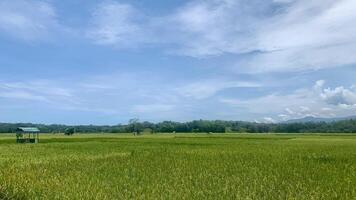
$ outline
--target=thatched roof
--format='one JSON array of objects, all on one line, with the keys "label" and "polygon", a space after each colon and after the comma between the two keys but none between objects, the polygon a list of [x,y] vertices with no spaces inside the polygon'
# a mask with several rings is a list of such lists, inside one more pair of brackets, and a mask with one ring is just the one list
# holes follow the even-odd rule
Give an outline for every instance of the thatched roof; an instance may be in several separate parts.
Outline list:
[{"label": "thatched roof", "polygon": [[40,130],[38,128],[34,127],[20,127],[16,129],[17,132],[21,132],[34,133],[40,132]]}]

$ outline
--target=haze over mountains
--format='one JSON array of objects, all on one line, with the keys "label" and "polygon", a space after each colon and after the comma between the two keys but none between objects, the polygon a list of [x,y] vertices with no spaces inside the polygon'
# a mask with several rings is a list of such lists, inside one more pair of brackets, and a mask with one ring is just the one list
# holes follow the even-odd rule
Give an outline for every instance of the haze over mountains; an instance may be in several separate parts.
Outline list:
[{"label": "haze over mountains", "polygon": [[303,118],[297,119],[288,120],[283,123],[298,123],[315,122],[334,122],[341,121],[345,120],[356,119],[356,115],[352,116],[345,117],[329,118],[321,118],[309,116]]}]

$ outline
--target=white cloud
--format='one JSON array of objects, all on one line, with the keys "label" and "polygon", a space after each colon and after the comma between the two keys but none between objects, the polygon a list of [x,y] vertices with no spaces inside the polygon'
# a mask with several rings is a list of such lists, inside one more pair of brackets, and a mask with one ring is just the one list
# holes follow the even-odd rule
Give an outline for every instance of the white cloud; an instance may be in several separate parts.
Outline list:
[{"label": "white cloud", "polygon": [[238,63],[241,67],[247,67],[249,72],[284,71],[296,71],[340,66],[355,63],[356,59],[351,55],[356,49],[356,28],[352,25],[356,19],[356,3],[352,0],[335,1],[329,0],[326,1],[322,0],[309,1],[305,0],[296,0],[280,13],[267,19],[257,31],[258,44],[255,50],[260,50],[265,53],[260,53],[245,60]]},{"label": "white cloud", "polygon": [[322,108],[322,111],[332,111],[334,109],[331,108],[326,107]]},{"label": "white cloud", "polygon": [[334,89],[328,88],[323,90],[323,91],[321,94],[322,99],[329,104],[334,105],[344,105],[351,106],[356,105],[356,91],[352,91],[351,89],[347,89],[341,86]]},{"label": "white cloud", "polygon": [[341,67],[350,64],[356,63],[356,59],[351,56],[350,52],[356,51],[356,47],[355,43],[351,43],[347,44],[339,44],[341,45],[328,44],[331,46],[315,47],[301,47],[268,52],[264,53],[260,53],[247,59],[243,59],[237,62],[239,69],[245,72],[252,73],[277,72],[302,71],[311,70],[318,70],[324,68]]},{"label": "white cloud", "polygon": [[309,112],[311,109],[309,107],[305,106],[300,106],[301,113],[302,112]]},{"label": "white cloud", "polygon": [[[258,0],[245,1],[241,0],[193,0],[172,11],[173,14],[151,17],[129,4],[120,3],[116,1],[105,1],[99,4],[92,12],[90,26],[86,31],[86,36],[98,44],[111,45],[118,47],[133,47],[149,44],[161,44],[171,52],[194,57],[216,56],[225,54],[246,55],[236,58],[236,69],[240,72],[258,73],[269,72],[298,71],[335,67],[356,63],[356,59],[353,54],[356,50],[356,27],[354,23],[356,19],[356,3],[352,0],[342,0],[338,1],[330,0],[267,0],[262,2]],[[56,10],[49,1],[19,0],[2,0],[0,4],[0,29],[2,33],[27,40],[35,40],[48,38],[52,33],[70,29],[60,25],[57,17]]]},{"label": "white cloud", "polygon": [[131,112],[137,114],[144,113],[148,113],[159,114],[159,113],[172,111],[175,107],[174,105],[155,104],[147,104],[145,105],[136,105],[132,108]]},{"label": "white cloud", "polygon": [[[167,24],[174,24],[175,26],[173,36],[169,38],[175,42],[179,43],[180,47],[177,51],[178,53],[195,57],[202,57],[214,55],[219,55],[228,52],[236,52],[240,53],[252,51],[255,45],[254,34],[249,33],[255,24],[254,23],[254,18],[250,12],[254,13],[256,2],[251,0],[249,4],[242,5],[244,4],[240,1],[222,0],[211,0],[209,1],[194,1],[182,7],[167,20]],[[264,7],[264,3],[260,3],[259,7]]]},{"label": "white cloud", "polygon": [[82,83],[78,85],[86,89],[95,90],[101,90],[112,89],[115,87],[111,84],[112,85],[100,83]]},{"label": "white cloud", "polygon": [[307,90],[301,89],[303,90],[298,90],[291,94],[284,95],[278,94],[272,94],[252,99],[245,100],[233,99],[228,99],[224,98],[220,99],[221,102],[229,104],[237,107],[246,108],[253,113],[259,114],[274,113],[276,116],[280,113],[284,113],[285,111],[289,114],[294,114],[297,112],[293,110],[300,110],[300,106],[305,105],[310,105],[310,107],[314,107],[318,105],[318,103],[316,100],[315,95]]},{"label": "white cloud", "polygon": [[22,0],[2,0],[0,3],[0,31],[14,37],[20,38],[24,40],[42,40],[49,37],[50,33],[57,27],[59,26],[57,19],[56,12],[53,6],[49,3],[44,1]]},{"label": "white cloud", "polygon": [[174,90],[178,92],[178,94],[179,94],[186,97],[191,97],[197,99],[204,99],[213,96],[219,92],[225,89],[234,88],[244,88],[261,87],[261,85],[257,83],[253,82],[235,81],[230,81],[223,79],[209,79],[207,80],[199,81],[190,83],[186,85],[179,87]]},{"label": "white cloud", "polygon": [[88,112],[91,113],[98,113],[108,115],[115,115],[119,114],[119,112],[113,109],[97,108],[81,106],[70,106],[67,105],[59,107],[60,109],[72,111]]},{"label": "white cloud", "polygon": [[334,45],[355,40],[354,26],[348,26],[351,25],[356,16],[355,11],[355,2],[351,0],[344,0],[336,2],[332,0],[316,0],[312,1],[304,0],[299,0],[294,2],[281,13],[273,16],[268,20],[269,24],[265,24],[265,26],[261,27],[260,44],[259,43],[261,49],[266,51],[281,50],[299,47],[306,48],[320,47],[328,45]]},{"label": "white cloud", "polygon": [[269,123],[274,123],[278,122],[274,119],[270,117],[264,117],[263,120],[264,118],[264,122]]},{"label": "white cloud", "polygon": [[316,81],[316,82],[314,86],[314,90],[320,90],[325,84],[325,80],[320,80]]},{"label": "white cloud", "polygon": [[165,44],[174,44],[168,47],[170,52],[195,57],[217,56],[228,53],[233,54],[240,54],[251,53],[251,55],[237,59],[237,67],[240,72],[258,73],[265,72],[298,71],[334,67],[356,63],[356,59],[351,52],[356,52],[356,27],[353,23],[356,19],[356,4],[354,0],[342,0],[338,1],[330,0],[267,0],[262,2],[258,0],[245,1],[241,0],[194,0],[177,9],[170,15],[154,17],[143,16],[139,11],[129,5],[112,2],[101,4],[93,14],[93,26],[88,35],[98,43],[119,46],[133,46],[144,43]]},{"label": "white cloud", "polygon": [[286,120],[290,119],[290,116],[285,114],[279,114],[278,116],[282,121],[286,121]]},{"label": "white cloud", "polygon": [[[53,109],[59,110],[72,111],[87,112],[98,113],[108,115],[114,115],[119,114],[115,108],[105,108],[100,105],[92,106],[93,100],[97,98],[90,98],[86,96],[85,90],[82,89],[87,87],[87,84],[83,86],[81,85],[78,87],[74,85],[66,86],[57,82],[46,80],[34,80],[26,82],[0,82],[0,100],[7,99],[15,102],[22,101],[24,106],[33,105],[37,103],[44,107],[46,106]],[[95,91],[90,92],[95,96],[99,96],[96,83],[93,85],[89,85],[88,87],[94,87]]]},{"label": "white cloud", "polygon": [[73,103],[75,102],[73,92],[71,89],[64,88],[56,86],[51,82],[43,80],[38,81],[22,82],[0,82],[0,97],[4,98],[8,98],[22,100],[43,101],[48,103],[60,101],[72,102]]},{"label": "white cloud", "polygon": [[316,89],[316,87],[310,88],[299,89],[289,94],[272,94],[256,98],[245,100],[221,98],[220,102],[227,104],[238,109],[246,109],[250,112],[258,115],[267,114],[273,115],[280,118],[281,120],[285,120],[295,118],[301,118],[307,116],[327,117],[338,116],[343,116],[354,115],[356,108],[356,91],[352,91],[351,89],[346,89],[341,86],[334,89],[327,88],[327,89],[320,88],[325,84],[320,81],[315,83],[321,87]]},{"label": "white cloud", "polygon": [[109,1],[99,4],[92,13],[92,17],[91,26],[87,32],[87,36],[92,39],[99,44],[114,45],[118,47],[129,47],[133,45],[143,43],[146,39],[147,35],[142,35],[149,30],[144,30],[143,25],[139,23],[141,22],[140,12],[132,6],[128,4],[124,4],[113,1]]},{"label": "white cloud", "polygon": [[154,44],[166,44],[175,46],[175,48],[169,48],[168,51],[184,55],[196,57],[203,57],[213,55],[219,55],[224,53],[247,52],[253,50],[256,45],[250,30],[254,25],[253,16],[243,17],[251,12],[257,13],[255,6],[265,7],[265,3],[261,6],[261,2],[255,1],[245,5],[241,1],[223,0],[210,0],[206,1],[192,1],[176,9],[170,15],[151,17],[143,14],[131,5],[110,1],[98,5],[92,15],[92,26],[88,32],[88,36],[100,44],[129,47],[147,43]]},{"label": "white cloud", "polygon": [[285,110],[288,114],[293,115],[295,114],[295,112],[289,108],[285,108]]},{"label": "white cloud", "polygon": [[49,101],[45,96],[39,95],[34,94],[29,92],[23,91],[9,91],[5,92],[1,91],[0,94],[0,98],[7,98],[14,99],[27,100],[36,101],[47,102]]}]

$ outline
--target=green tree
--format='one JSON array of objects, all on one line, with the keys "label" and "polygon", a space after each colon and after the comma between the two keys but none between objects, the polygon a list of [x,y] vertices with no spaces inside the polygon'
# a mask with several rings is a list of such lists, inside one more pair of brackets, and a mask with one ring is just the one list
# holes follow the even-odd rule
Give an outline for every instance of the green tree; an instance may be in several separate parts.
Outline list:
[{"label": "green tree", "polygon": [[129,120],[128,128],[129,132],[131,132],[135,135],[140,135],[144,128],[142,124],[140,123],[138,118],[134,118]]},{"label": "green tree", "polygon": [[75,133],[75,129],[73,128],[69,128],[65,129],[65,130],[64,134],[69,136],[74,134]]}]

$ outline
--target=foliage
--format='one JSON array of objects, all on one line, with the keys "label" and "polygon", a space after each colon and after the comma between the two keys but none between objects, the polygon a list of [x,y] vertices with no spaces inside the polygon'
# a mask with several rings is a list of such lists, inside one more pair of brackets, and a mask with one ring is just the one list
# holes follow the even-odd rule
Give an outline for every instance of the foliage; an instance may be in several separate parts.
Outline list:
[{"label": "foliage", "polygon": [[223,133],[227,132],[232,133],[356,133],[356,120],[348,120],[328,123],[324,122],[312,123],[288,123],[270,124],[246,122],[241,121],[203,120],[196,120],[189,122],[181,122],[165,121],[157,123],[141,122],[137,119],[133,119],[126,125],[102,126],[89,125],[77,126],[56,125],[28,124],[21,123],[17,124],[0,123],[0,133],[14,133],[17,127],[24,126],[34,126],[39,128],[43,133],[62,133],[69,128],[74,128],[77,133],[136,133],[140,133],[145,129],[150,130],[154,133],[202,133]]},{"label": "foliage", "polygon": [[74,134],[75,133],[75,129],[73,128],[67,128],[64,133],[64,134],[69,136]]},{"label": "foliage", "polygon": [[140,135],[141,133],[144,129],[145,128],[143,124],[139,122],[139,119],[135,118],[134,119],[130,119],[129,122],[128,126],[127,126],[126,130],[129,130],[127,131],[135,134],[133,135]]}]

